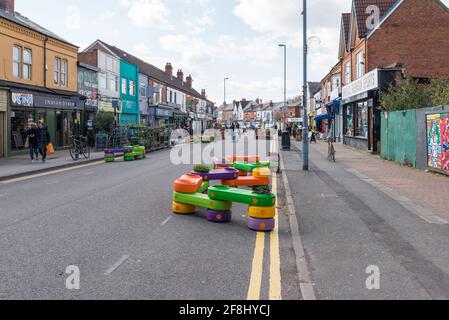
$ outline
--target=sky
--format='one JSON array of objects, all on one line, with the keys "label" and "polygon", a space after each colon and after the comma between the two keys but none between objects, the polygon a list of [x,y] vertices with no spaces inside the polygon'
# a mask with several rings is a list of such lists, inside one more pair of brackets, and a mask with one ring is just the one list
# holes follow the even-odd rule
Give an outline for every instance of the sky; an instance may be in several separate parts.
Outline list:
[{"label": "sky", "polygon": [[[220,105],[224,99],[223,78],[227,77],[227,101],[259,98],[265,101],[281,101],[283,97],[283,50],[278,44],[287,44],[287,96],[293,97],[302,93],[302,1],[298,0],[89,0],[39,0],[16,0],[16,10],[46,28],[83,49],[98,39],[120,48],[164,70],[166,62],[171,62],[175,72],[181,68],[185,75],[191,74],[194,80],[194,86],[198,91],[205,89],[209,99]],[[308,0],[309,69],[308,75],[309,81],[320,81],[338,61],[338,48],[341,16],[342,12],[350,12],[352,0]],[[444,0],[445,5],[449,5],[449,0]]]}]

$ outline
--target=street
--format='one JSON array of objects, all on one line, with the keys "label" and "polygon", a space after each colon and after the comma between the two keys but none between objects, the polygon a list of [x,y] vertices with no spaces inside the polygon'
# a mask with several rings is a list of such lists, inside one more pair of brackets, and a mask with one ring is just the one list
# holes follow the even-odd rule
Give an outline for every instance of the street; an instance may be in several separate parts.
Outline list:
[{"label": "street", "polygon": [[[192,170],[192,166],[173,166],[170,161],[170,149],[149,154],[146,160],[134,162],[94,163],[66,171],[0,182],[0,237],[2,244],[0,266],[0,299],[161,299],[165,300],[188,299],[210,300],[259,299],[300,299],[290,232],[285,214],[280,213],[278,237],[253,232],[246,227],[246,206],[233,206],[233,223],[216,224],[206,221],[204,209],[191,216],[172,215],[172,181]],[[68,266],[78,266],[80,273],[80,290],[67,290],[66,283]]]}]

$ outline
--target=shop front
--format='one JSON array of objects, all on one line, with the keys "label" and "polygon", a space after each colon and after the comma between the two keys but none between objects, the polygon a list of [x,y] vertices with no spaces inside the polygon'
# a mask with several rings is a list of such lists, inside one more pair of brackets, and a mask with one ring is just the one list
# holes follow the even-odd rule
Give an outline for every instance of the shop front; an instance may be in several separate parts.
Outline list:
[{"label": "shop front", "polygon": [[343,142],[348,145],[377,154],[381,152],[380,142],[381,130],[381,122],[380,93],[388,89],[390,86],[395,84],[395,79],[400,70],[394,69],[375,69],[364,76],[344,87],[343,88],[341,105],[343,109]]},{"label": "shop front", "polygon": [[173,108],[167,105],[165,105],[159,104],[161,105],[154,106],[150,106],[149,110],[150,118],[150,124],[151,126],[162,127],[169,127],[170,123],[170,119],[174,118],[173,117],[174,112]]},{"label": "shop front", "polygon": [[6,139],[7,134],[6,133],[6,118],[8,107],[8,91],[0,89],[0,158],[2,158],[6,157],[7,153],[6,146],[7,146]]},{"label": "shop front", "polygon": [[36,122],[43,121],[48,127],[53,145],[57,148],[68,147],[71,143],[71,136],[80,132],[81,117],[84,105],[77,95],[51,95],[36,91],[31,91],[11,89],[11,105],[9,115],[9,148],[10,154],[25,152],[25,133],[30,122]]}]

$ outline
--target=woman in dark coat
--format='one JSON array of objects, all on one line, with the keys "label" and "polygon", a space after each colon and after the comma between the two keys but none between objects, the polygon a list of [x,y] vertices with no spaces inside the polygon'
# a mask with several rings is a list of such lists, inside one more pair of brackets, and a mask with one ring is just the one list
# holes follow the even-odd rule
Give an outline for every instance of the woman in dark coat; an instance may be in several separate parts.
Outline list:
[{"label": "woman in dark coat", "polygon": [[38,139],[38,143],[39,153],[40,153],[42,157],[42,161],[44,162],[46,161],[47,153],[47,146],[51,141],[51,139],[50,134],[48,128],[43,121],[39,121],[38,136],[37,134]]},{"label": "woman in dark coat", "polygon": [[35,156],[37,161],[38,159],[38,128],[36,124],[37,123],[30,123],[30,127],[28,129],[25,134],[25,138],[28,139],[28,143],[31,161],[34,162],[34,158]]}]

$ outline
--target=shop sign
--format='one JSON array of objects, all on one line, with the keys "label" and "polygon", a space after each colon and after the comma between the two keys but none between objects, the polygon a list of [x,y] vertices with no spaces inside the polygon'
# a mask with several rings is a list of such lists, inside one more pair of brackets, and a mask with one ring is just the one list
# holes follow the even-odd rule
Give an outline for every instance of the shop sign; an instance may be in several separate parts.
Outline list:
[{"label": "shop sign", "polygon": [[168,110],[157,108],[156,113],[157,116],[160,117],[171,117],[172,115],[171,111],[169,110]]},{"label": "shop sign", "polygon": [[100,103],[99,110],[106,112],[114,112],[114,109],[112,105],[112,102],[101,101]]},{"label": "shop sign", "polygon": [[40,96],[36,96],[34,99],[35,107],[56,108],[62,108],[60,109],[67,108],[74,109],[78,106],[77,105],[74,101],[68,99],[64,99],[60,97]]},{"label": "shop sign", "polygon": [[377,68],[364,76],[358,79],[343,87],[342,92],[342,99],[345,100],[358,95],[369,91],[374,90],[379,88],[379,73]]},{"label": "shop sign", "polygon": [[18,106],[33,107],[34,101],[34,99],[33,94],[29,94],[12,92],[11,96],[12,102],[13,105]]}]

